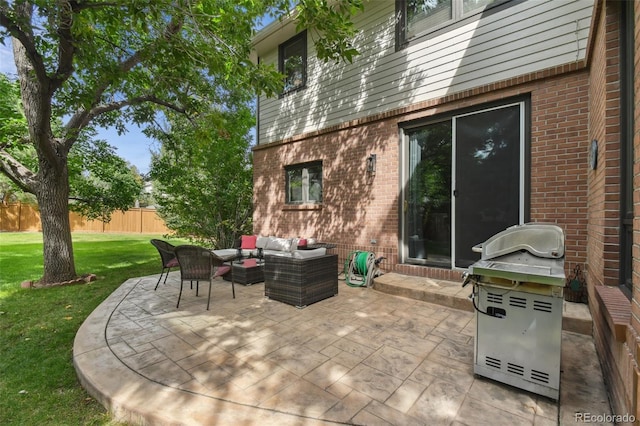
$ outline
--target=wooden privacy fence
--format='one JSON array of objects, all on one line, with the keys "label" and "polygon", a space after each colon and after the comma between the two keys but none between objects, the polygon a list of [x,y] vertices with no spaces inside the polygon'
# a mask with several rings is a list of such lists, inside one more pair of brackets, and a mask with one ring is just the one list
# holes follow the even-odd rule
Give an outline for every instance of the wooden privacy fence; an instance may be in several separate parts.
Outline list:
[{"label": "wooden privacy fence", "polygon": [[[107,223],[99,220],[89,220],[74,212],[69,212],[71,231],[127,233],[140,233],[161,234],[170,232],[163,221],[157,214],[156,209],[132,208],[125,212],[115,211],[111,217],[111,221]],[[41,231],[40,214],[36,207],[28,204],[14,203],[6,205],[0,205],[0,232]]]}]

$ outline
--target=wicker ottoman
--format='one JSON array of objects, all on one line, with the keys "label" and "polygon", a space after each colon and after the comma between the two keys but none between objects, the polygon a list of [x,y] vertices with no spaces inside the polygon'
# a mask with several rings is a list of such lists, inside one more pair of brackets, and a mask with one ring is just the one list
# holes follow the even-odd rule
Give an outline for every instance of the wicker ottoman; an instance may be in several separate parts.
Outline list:
[{"label": "wicker ottoman", "polygon": [[242,265],[234,261],[231,265],[231,274],[226,274],[223,276],[223,280],[230,281],[233,279],[237,284],[250,285],[264,281],[263,271],[264,265],[260,264],[249,263],[246,261]]},{"label": "wicker ottoman", "polygon": [[301,308],[327,298],[338,294],[338,283],[337,254],[303,259],[298,259],[290,257],[274,255],[266,255],[264,270],[265,294],[269,298]]}]

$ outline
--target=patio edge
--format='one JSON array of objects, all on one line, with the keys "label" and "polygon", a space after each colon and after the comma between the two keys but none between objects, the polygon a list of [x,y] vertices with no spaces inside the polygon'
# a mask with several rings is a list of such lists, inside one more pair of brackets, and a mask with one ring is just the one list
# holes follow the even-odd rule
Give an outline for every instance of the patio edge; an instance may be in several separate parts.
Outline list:
[{"label": "patio edge", "polygon": [[336,423],[251,406],[247,406],[192,392],[186,391],[154,382],[133,371],[118,358],[110,349],[106,337],[106,328],[112,313],[141,279],[134,278],[126,281],[99,305],[87,318],[76,333],[73,350],[73,363],[80,385],[104,407],[116,420],[132,424],[188,425],[205,424],[244,424],[248,425],[275,424],[295,424],[303,420],[305,425],[316,426]]}]

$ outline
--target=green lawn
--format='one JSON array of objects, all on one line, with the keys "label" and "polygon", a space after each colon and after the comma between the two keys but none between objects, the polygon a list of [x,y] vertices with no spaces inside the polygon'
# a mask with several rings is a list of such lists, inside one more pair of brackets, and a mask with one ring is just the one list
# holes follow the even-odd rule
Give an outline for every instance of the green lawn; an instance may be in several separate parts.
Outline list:
[{"label": "green lawn", "polygon": [[[73,235],[76,269],[78,274],[94,273],[99,279],[89,284],[36,289],[21,289],[21,281],[39,279],[43,270],[41,233],[0,233],[0,425],[92,425],[115,424],[103,407],[87,394],[78,383],[72,361],[73,340],[78,329],[87,316],[113,291],[129,278],[160,273],[161,266],[157,250],[148,242],[152,238],[163,238],[159,235],[78,233]],[[176,245],[186,241],[170,241]]]}]

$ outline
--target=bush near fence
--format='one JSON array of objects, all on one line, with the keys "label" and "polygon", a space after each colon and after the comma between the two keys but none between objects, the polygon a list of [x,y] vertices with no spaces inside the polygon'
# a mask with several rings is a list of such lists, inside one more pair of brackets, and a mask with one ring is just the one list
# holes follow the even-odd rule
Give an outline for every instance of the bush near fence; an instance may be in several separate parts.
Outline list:
[{"label": "bush near fence", "polygon": [[[111,221],[107,223],[99,220],[89,220],[74,212],[69,212],[70,223],[72,232],[83,231],[91,232],[136,233],[143,233],[162,234],[170,232],[163,221],[157,214],[156,209],[132,208],[125,212],[116,211],[111,215]],[[30,231],[41,232],[40,214],[36,207],[28,204],[18,203],[13,203],[6,205],[0,205],[0,232],[9,232]]]}]

